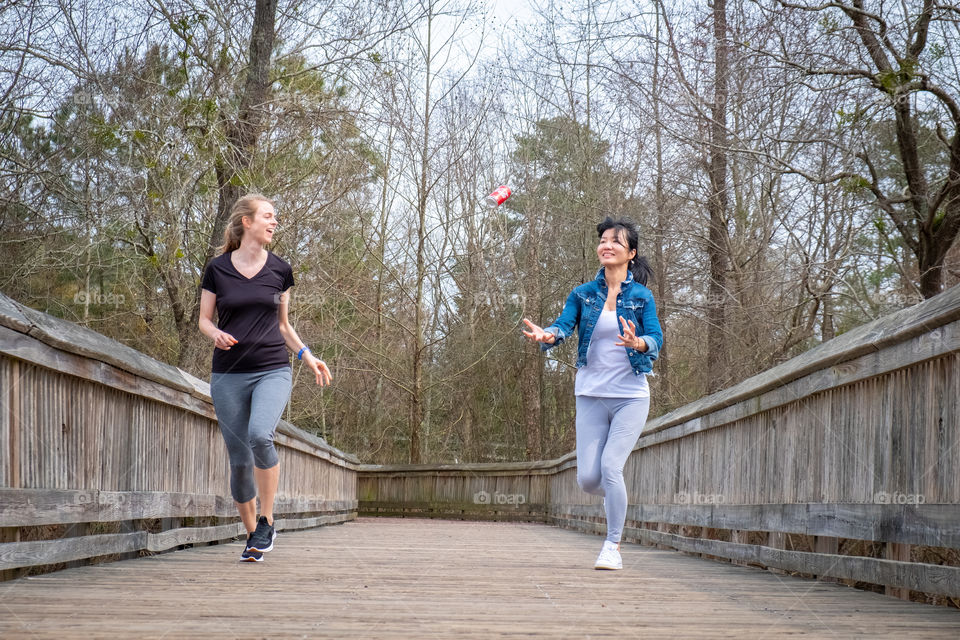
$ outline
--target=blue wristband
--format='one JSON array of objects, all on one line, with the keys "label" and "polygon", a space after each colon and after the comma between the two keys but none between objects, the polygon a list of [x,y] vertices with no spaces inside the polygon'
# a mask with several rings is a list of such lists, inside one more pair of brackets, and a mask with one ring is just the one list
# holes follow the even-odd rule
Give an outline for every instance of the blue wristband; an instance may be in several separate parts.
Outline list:
[{"label": "blue wristband", "polygon": [[298,360],[302,360],[302,356],[304,352],[310,352],[310,349],[305,346],[298,352],[297,356]]}]

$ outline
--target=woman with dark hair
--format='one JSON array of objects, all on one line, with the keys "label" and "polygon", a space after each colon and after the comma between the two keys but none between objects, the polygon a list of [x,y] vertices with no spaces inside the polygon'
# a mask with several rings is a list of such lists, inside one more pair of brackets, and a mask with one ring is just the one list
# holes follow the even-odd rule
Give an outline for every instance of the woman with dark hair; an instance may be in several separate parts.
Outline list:
[{"label": "woman with dark hair", "polygon": [[[218,422],[229,454],[231,492],[248,535],[241,561],[260,562],[265,552],[272,550],[276,534],[273,518],[273,507],[279,481],[279,458],[274,446],[274,432],[291,393],[292,379],[288,348],[313,371],[317,385],[328,385],[333,379],[325,362],[314,357],[298,336],[288,319],[290,288],[294,285],[291,265],[266,249],[278,224],[273,203],[262,195],[250,194],[239,199],[232,208],[219,255],[208,263],[202,281],[199,328],[214,344],[210,392]],[[260,498],[261,516],[257,519],[257,494]],[[214,309],[219,323],[213,323]]]},{"label": "woman with dark hair", "polygon": [[576,417],[577,482],[585,492],[603,496],[607,523],[607,535],[595,564],[595,569],[623,569],[619,548],[628,503],[623,468],[642,431],[649,411],[650,393],[646,377],[662,347],[663,337],[651,291],[645,286],[651,271],[646,259],[638,256],[638,233],[631,220],[607,218],[596,227],[600,239],[596,252],[601,266],[595,280],[579,286],[570,293],[560,316],[552,325],[542,329],[525,318],[524,336],[539,342],[544,351],[562,343],[577,327],[579,339],[575,387]]}]

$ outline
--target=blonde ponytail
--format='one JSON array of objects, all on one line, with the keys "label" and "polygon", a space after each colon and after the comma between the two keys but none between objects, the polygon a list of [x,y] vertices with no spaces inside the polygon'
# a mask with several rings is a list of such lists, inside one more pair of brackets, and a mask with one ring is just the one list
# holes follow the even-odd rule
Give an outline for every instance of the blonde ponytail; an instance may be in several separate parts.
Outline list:
[{"label": "blonde ponytail", "polygon": [[238,249],[241,243],[244,231],[242,218],[247,216],[252,222],[257,210],[257,203],[264,202],[273,205],[273,202],[261,194],[253,193],[242,196],[236,201],[232,207],[224,230],[223,243],[218,249],[220,254],[227,253]]}]

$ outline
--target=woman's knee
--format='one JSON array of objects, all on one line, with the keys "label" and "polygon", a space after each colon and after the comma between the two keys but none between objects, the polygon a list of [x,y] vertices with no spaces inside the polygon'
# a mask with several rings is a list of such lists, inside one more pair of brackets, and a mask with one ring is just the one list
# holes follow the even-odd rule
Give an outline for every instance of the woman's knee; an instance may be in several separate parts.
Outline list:
[{"label": "woman's knee", "polygon": [[608,464],[602,464],[601,469],[602,483],[606,485],[611,485],[623,482],[623,466],[613,463]]},{"label": "woman's knee", "polygon": [[253,474],[253,464],[250,463],[230,465],[231,475],[230,484],[232,497],[237,502],[242,504],[256,497],[256,491]]},{"label": "woman's knee", "polygon": [[603,493],[601,488],[602,480],[602,476],[599,474],[578,474],[577,479],[578,484],[583,491],[593,494],[602,495]]},{"label": "woman's knee", "polygon": [[271,468],[278,463],[278,455],[276,451],[272,434],[253,435],[250,439],[250,448],[253,454],[254,461],[256,468],[265,469]]}]

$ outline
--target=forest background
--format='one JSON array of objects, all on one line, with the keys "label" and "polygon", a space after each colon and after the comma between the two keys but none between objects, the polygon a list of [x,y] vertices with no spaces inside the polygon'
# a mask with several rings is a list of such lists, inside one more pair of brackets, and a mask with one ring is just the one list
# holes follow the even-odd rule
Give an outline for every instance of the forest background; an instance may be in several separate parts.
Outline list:
[{"label": "forest background", "polygon": [[[285,418],[368,462],[493,461],[551,458],[573,449],[575,340],[544,355],[519,333],[522,316],[546,326],[557,316],[569,290],[597,273],[595,224],[608,215],[636,220],[654,275],[651,283],[667,342],[651,378],[654,416],[751,376],[871,319],[935,295],[960,279],[960,9],[945,2],[733,0],[664,3],[657,0],[578,0],[507,6],[455,0],[6,0],[0,8],[0,290],[22,303],[84,325],[206,379],[212,347],[197,329],[200,278],[221,237],[225,215],[238,196],[254,190],[275,199],[281,224],[272,250],[292,264],[296,278],[290,314],[300,336],[334,369],[335,385],[320,391],[301,371]],[[499,209],[484,208],[482,198],[501,183],[515,192]]]}]

